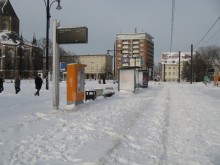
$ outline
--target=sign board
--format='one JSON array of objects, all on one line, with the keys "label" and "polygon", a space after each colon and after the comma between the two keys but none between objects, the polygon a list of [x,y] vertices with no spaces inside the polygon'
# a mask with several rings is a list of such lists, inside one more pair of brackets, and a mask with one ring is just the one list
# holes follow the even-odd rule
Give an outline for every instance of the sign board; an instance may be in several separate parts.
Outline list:
[{"label": "sign board", "polygon": [[64,62],[60,62],[60,71],[66,71],[66,63]]},{"label": "sign board", "polygon": [[57,43],[60,44],[71,44],[84,43],[88,43],[88,28],[86,27],[76,27],[72,28],[58,28],[57,31]]}]

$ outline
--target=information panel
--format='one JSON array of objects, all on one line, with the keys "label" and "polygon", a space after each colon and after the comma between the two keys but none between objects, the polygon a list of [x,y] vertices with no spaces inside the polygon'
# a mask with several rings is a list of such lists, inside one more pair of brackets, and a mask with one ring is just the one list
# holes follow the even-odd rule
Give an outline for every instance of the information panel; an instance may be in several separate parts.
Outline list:
[{"label": "information panel", "polygon": [[57,31],[57,43],[60,44],[71,44],[84,43],[88,43],[88,28],[86,27],[76,27],[72,28],[58,28]]}]

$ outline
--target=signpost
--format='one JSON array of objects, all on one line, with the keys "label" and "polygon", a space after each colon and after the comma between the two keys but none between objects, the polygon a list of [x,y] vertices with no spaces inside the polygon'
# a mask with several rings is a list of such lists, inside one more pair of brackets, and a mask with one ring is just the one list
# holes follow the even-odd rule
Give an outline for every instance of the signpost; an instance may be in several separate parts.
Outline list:
[{"label": "signpost", "polygon": [[[59,109],[59,81],[60,65],[62,68],[62,64],[60,64],[59,57],[59,44],[68,44],[87,43],[88,41],[88,30],[86,27],[66,28],[61,28],[59,27],[60,25],[58,21],[56,20],[54,20],[53,25],[53,86],[52,90],[53,103],[53,107],[55,110]],[[77,88],[81,92],[80,95],[80,99],[83,97],[81,90],[84,88]],[[78,80],[77,82],[79,82],[84,86],[84,83]],[[85,81],[84,80],[81,76],[80,79],[81,80]],[[81,85],[76,86],[78,87],[82,87],[83,86]],[[77,74],[82,76],[84,76],[81,74]],[[80,70],[81,72],[79,73],[84,73]],[[71,80],[72,80],[72,78],[68,79]],[[82,100],[79,100],[80,103]]]},{"label": "signpost", "polygon": [[57,31],[57,43],[60,44],[71,44],[84,43],[88,43],[88,28],[86,27],[75,27],[71,28],[58,28]]}]

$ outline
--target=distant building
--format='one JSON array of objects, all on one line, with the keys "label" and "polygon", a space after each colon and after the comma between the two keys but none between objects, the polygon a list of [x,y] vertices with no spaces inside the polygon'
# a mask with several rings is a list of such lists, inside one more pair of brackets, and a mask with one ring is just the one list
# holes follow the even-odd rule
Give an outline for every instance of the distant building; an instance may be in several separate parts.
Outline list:
[{"label": "distant building", "polygon": [[[175,81],[175,82],[179,81],[179,75],[180,77],[180,81],[182,81],[182,76],[183,62],[191,60],[191,52],[181,52],[180,55],[180,61],[179,58],[179,52],[162,52],[161,61],[162,67],[161,65],[162,73],[161,71],[162,76],[161,79],[163,81]],[[180,75],[178,74],[180,73]],[[180,72],[179,71],[180,69]]]},{"label": "distant building", "polygon": [[[66,56],[60,56],[60,61],[61,63],[65,63],[66,65],[70,63],[77,63],[84,64],[86,65],[85,70],[85,78],[88,79],[97,79],[101,77],[101,76],[105,76],[106,79],[111,79],[112,77],[112,61],[113,57],[111,55],[101,54],[96,54],[92,55],[84,55]],[[63,70],[64,74],[64,80],[65,78],[65,71],[66,71],[65,69]]]},{"label": "distant building", "polygon": [[106,75],[104,76],[108,79],[111,79],[112,77],[112,56],[104,54],[100,54],[96,55],[78,55],[79,61],[81,64],[85,64],[88,66],[86,67],[85,68],[85,75],[87,79],[91,78],[92,79],[96,79],[100,78],[101,75]]},{"label": "distant building", "polygon": [[0,61],[0,73],[3,77],[8,78],[13,78],[19,75],[24,78],[29,78],[35,76],[39,72],[43,72],[43,51],[37,46],[37,42],[35,36],[33,37],[33,41],[31,42],[26,41],[19,33],[19,20],[9,0],[0,0]]},{"label": "distant building", "polygon": [[116,73],[116,80],[118,77],[118,69],[121,67],[129,67],[129,66],[133,67],[136,66],[141,68],[139,69],[148,69],[149,71],[149,75],[152,80],[153,76],[154,56],[154,46],[153,37],[147,33],[120,33],[122,34],[117,34],[116,39],[116,49],[115,53],[116,57],[115,59]]}]

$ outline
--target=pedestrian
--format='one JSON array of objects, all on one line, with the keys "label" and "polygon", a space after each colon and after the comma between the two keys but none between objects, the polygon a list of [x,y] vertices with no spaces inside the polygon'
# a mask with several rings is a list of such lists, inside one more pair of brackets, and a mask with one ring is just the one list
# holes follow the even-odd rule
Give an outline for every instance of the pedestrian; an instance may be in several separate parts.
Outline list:
[{"label": "pedestrian", "polygon": [[16,95],[20,90],[20,77],[18,75],[15,79],[14,83],[15,91]]},{"label": "pedestrian", "polygon": [[39,96],[39,93],[42,86],[43,80],[42,82],[41,76],[42,75],[38,74],[35,79],[35,86],[37,90],[35,94],[35,96]]},{"label": "pedestrian", "polygon": [[4,89],[3,84],[4,80],[1,74],[0,77],[0,94]]}]

